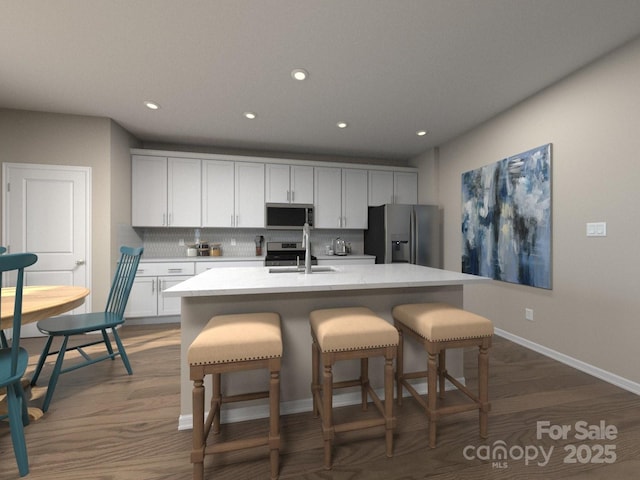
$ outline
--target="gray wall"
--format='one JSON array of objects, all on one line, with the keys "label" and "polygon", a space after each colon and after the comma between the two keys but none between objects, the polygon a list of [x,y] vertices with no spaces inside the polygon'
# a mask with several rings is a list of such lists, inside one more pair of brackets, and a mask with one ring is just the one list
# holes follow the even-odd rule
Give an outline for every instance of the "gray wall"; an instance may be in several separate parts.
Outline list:
[{"label": "gray wall", "polygon": [[118,233],[115,226],[123,223],[130,224],[130,161],[129,148],[138,145],[135,139],[114,122],[106,118],[32,112],[4,109],[0,109],[0,162],[84,166],[92,167],[92,282],[92,306],[99,309],[106,301],[117,254],[113,252]]},{"label": "gray wall", "polygon": [[[640,178],[639,92],[640,44],[638,39],[460,137],[414,160],[421,172],[437,172],[438,201],[444,212],[445,269],[461,271],[461,173],[550,142],[552,147],[553,287],[550,291],[498,282],[466,289],[464,307],[493,319],[496,327],[541,346],[560,352],[588,365],[635,383],[640,383],[640,372],[632,359],[638,350],[640,298],[639,261],[636,249],[640,234],[640,216],[637,212],[640,196],[638,185]],[[586,222],[607,221],[607,238],[586,238]],[[524,308],[534,309],[534,322],[525,321]]]}]

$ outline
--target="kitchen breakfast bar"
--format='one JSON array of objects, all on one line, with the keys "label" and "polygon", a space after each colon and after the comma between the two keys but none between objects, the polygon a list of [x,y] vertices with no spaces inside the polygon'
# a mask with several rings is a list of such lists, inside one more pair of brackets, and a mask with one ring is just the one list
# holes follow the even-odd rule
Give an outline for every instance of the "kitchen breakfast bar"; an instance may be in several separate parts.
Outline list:
[{"label": "kitchen breakfast bar", "polygon": [[[210,269],[164,291],[164,296],[181,297],[181,385],[179,429],[192,428],[192,384],[189,378],[187,349],[212,316],[219,314],[263,312],[277,312],[281,317],[283,344],[283,355],[281,375],[281,414],[311,411],[311,340],[308,314],[314,309],[356,306],[366,306],[392,324],[391,309],[397,304],[435,301],[444,302],[463,308],[463,285],[489,281],[485,278],[455,272],[407,264],[377,264],[375,265],[315,267],[312,274],[286,267],[247,267]],[[228,387],[235,393],[248,392],[265,386],[264,374],[252,371],[223,376],[223,391]],[[239,406],[231,405],[223,413],[223,422],[238,421],[268,416],[268,406],[263,402]],[[414,369],[424,369],[426,361],[418,348],[408,344],[405,350],[405,366]],[[463,382],[462,351],[447,351],[448,371]],[[355,376],[359,370],[359,362],[341,362],[334,369],[335,380]],[[334,406],[358,403],[360,393],[347,391],[334,397]],[[382,385],[382,369],[373,358],[370,369],[372,386],[378,390]],[[426,392],[426,384],[416,384],[418,391]],[[207,381],[206,405],[209,401],[210,389]]]}]

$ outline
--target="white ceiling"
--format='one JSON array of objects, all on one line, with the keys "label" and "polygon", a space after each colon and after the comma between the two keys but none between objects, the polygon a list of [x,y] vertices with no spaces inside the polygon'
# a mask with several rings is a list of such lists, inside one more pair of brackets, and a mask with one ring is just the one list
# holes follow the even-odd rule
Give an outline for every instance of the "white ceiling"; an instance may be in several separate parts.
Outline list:
[{"label": "white ceiling", "polygon": [[[110,117],[143,141],[299,153],[404,159],[413,157],[462,133],[640,35],[640,0],[161,0],[0,0],[0,107],[18,109]],[[306,82],[293,82],[289,72],[298,67],[310,71]],[[142,105],[145,100],[157,101],[162,108],[154,113]],[[245,110],[259,115],[253,122],[242,117]],[[337,121],[348,121],[348,129],[337,129]],[[420,128],[431,132],[423,138],[415,135]]]}]

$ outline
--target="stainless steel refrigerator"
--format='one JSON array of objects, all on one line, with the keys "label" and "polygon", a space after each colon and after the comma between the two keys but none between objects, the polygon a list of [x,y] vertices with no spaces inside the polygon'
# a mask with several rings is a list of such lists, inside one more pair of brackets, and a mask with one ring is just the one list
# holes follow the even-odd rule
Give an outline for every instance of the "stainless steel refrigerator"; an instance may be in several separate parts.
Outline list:
[{"label": "stainless steel refrigerator", "polygon": [[389,204],[368,208],[368,229],[364,234],[364,248],[365,254],[376,255],[376,263],[409,263],[438,268],[442,267],[440,216],[439,207],[434,205],[414,205]]}]

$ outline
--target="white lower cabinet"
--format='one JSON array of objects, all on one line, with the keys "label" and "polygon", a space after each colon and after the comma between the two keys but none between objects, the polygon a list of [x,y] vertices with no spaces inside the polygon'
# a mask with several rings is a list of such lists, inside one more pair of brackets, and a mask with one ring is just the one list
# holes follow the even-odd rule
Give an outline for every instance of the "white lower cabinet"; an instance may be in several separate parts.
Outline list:
[{"label": "white lower cabinet", "polygon": [[162,291],[175,285],[191,277],[189,276],[169,276],[167,277],[158,277],[157,280],[159,286],[158,291],[157,308],[158,306],[157,316],[173,315],[179,315],[181,310],[181,297],[167,297],[162,294]]},{"label": "white lower cabinet", "polygon": [[260,267],[264,265],[263,257],[257,257],[248,259],[216,261],[166,262],[140,262],[138,270],[133,285],[125,313],[126,318],[169,316],[181,315],[181,297],[167,297],[162,294],[163,291],[193,276],[212,268],[245,267]]},{"label": "white lower cabinet", "polygon": [[136,277],[131,290],[125,313],[126,318],[143,317],[150,317],[157,316],[157,277]]},{"label": "white lower cabinet", "polygon": [[162,291],[193,276],[195,272],[194,262],[149,262],[140,264],[132,288],[125,314],[127,318],[144,317],[149,317],[180,314],[180,298],[164,297]]}]

